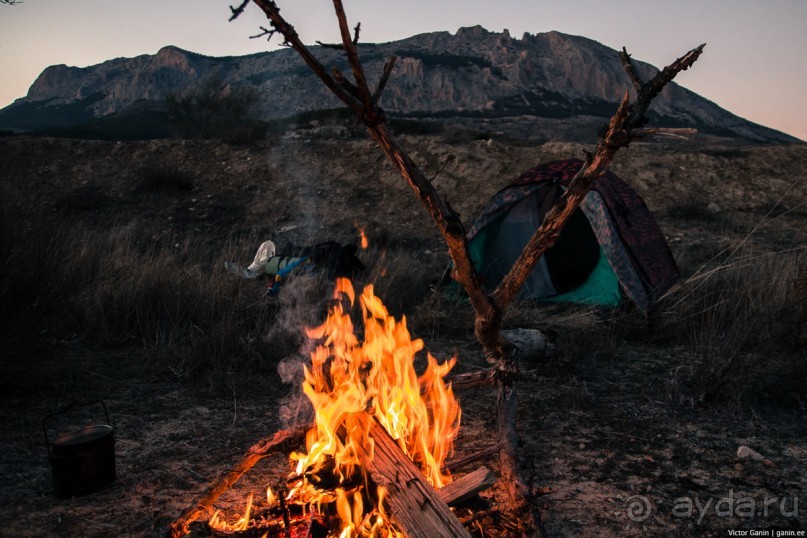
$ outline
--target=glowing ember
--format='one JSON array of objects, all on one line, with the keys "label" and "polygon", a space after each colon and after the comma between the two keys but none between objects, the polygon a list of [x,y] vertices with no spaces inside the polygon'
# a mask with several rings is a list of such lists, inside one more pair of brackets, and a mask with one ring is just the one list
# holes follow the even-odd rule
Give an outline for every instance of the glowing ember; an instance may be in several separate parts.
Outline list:
[{"label": "glowing ember", "polygon": [[277,496],[271,488],[272,487],[267,487],[266,496],[267,504],[268,508],[274,506],[277,502],[278,498]]},{"label": "glowing ember", "polygon": [[361,228],[357,223],[353,223],[359,233],[360,239],[360,245],[361,249],[365,250],[369,247],[369,242],[367,237],[363,228]]},{"label": "glowing ember", "polygon": [[[303,391],[314,406],[315,421],[306,438],[306,453],[291,453],[290,458],[294,468],[285,502],[304,504],[311,513],[328,515],[339,521],[334,536],[341,537],[400,536],[391,523],[384,507],[385,490],[372,484],[366,473],[373,451],[373,440],[359,414],[369,413],[382,425],[433,486],[439,488],[450,482],[452,478],[440,469],[450,453],[459,428],[461,411],[451,389],[444,379],[456,362],[455,358],[440,364],[429,353],[425,372],[419,377],[414,368],[415,355],[424,348],[422,340],[410,338],[405,318],[398,321],[391,317],[371,286],[366,287],[359,298],[364,330],[363,342],[356,336],[349,312],[355,301],[355,291],[348,279],[338,279],[334,295],[335,303],[322,326],[307,330],[308,337],[322,342],[311,354],[311,366],[304,369]],[[267,500],[269,505],[275,504],[276,495],[268,489]],[[223,529],[211,521],[210,526],[215,529]]]},{"label": "glowing ember", "polygon": [[219,510],[216,510],[211,517],[208,523],[210,527],[222,531],[231,532],[244,531],[248,529],[253,501],[253,496],[251,492],[247,499],[246,507],[244,513],[235,523],[231,524],[227,523],[223,518]]}]

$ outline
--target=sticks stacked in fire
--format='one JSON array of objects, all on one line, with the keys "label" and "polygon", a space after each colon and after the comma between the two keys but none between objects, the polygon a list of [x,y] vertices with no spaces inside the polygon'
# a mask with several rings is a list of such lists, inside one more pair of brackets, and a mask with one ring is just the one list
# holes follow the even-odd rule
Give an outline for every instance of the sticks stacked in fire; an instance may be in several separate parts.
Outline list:
[{"label": "sticks stacked in fire", "polygon": [[[452,516],[443,505],[453,506],[464,502],[492,486],[496,480],[495,474],[484,465],[435,491],[424,479],[420,471],[411,467],[411,461],[402,453],[393,439],[380,426],[374,425],[371,435],[380,439],[383,450],[377,453],[369,470],[370,476],[388,484],[387,502],[395,506],[394,510],[404,516],[394,516],[395,523],[401,527],[405,524],[413,526],[411,536],[424,536],[423,530],[441,525],[439,521],[450,521]],[[318,510],[312,510],[307,504],[285,500],[289,491],[280,486],[276,493],[268,488],[266,498],[256,501],[250,496],[243,514],[234,523],[227,523],[224,516],[217,510],[207,524],[214,535],[235,538],[248,538],[263,536],[324,538],[340,524],[335,503],[323,503]],[[209,496],[210,492],[226,481],[226,477],[211,488],[203,500],[191,506],[171,527],[171,536],[181,536],[187,533],[191,523],[206,512],[219,496]],[[272,444],[279,437],[292,439],[302,444],[304,435],[299,431],[282,431],[273,438],[256,445],[244,459],[250,459],[257,454],[266,457],[279,451],[277,447],[286,447],[286,443]],[[335,496],[336,485],[328,471],[333,470],[333,464],[327,464],[321,468],[306,473],[306,478]],[[499,447],[495,446],[446,466],[458,470],[495,453]],[[292,475],[284,486],[291,487],[303,477]],[[459,518],[466,526],[474,521],[472,517]],[[440,536],[453,536],[442,527]],[[435,501],[433,495],[422,492],[435,492],[440,501]],[[355,476],[348,483],[357,481]],[[407,469],[401,472],[401,465]],[[374,420],[368,415],[366,420]]]},{"label": "sticks stacked in fire", "polygon": [[[362,309],[363,342],[356,337],[349,309],[355,303],[355,293],[349,280],[337,279],[333,305],[323,326],[307,330],[309,337],[321,342],[311,354],[311,366],[304,369],[303,391],[314,406],[315,422],[306,434],[306,453],[290,453],[295,469],[287,483],[288,493],[254,505],[251,498],[246,511],[236,523],[228,524],[216,513],[210,522],[211,528],[227,533],[281,532],[289,537],[294,529],[306,529],[307,536],[319,531],[344,536],[396,536],[401,533],[414,538],[469,535],[447,504],[464,499],[493,484],[493,473],[483,468],[454,483],[444,464],[459,428],[460,410],[449,383],[444,380],[457,359],[439,363],[429,354],[425,371],[419,376],[415,371],[415,359],[424,342],[410,337],[405,318],[399,322],[390,315],[368,285],[359,298]],[[278,434],[272,439],[253,448],[236,468],[212,488],[202,501],[188,509],[171,527],[173,537],[187,533],[189,523],[205,512],[217,497],[260,459],[278,447],[287,448],[293,440],[302,441],[300,431]]]}]

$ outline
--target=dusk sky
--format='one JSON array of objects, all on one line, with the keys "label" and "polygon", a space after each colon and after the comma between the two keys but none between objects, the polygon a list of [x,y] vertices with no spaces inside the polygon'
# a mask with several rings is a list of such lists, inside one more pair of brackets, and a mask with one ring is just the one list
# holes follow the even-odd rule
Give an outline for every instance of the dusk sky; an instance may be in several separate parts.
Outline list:
[{"label": "dusk sky", "polygon": [[[343,0],[352,25],[361,21],[363,42],[384,42],[432,31],[456,32],[459,27],[479,24],[491,31],[509,30],[513,38],[552,30],[588,37],[617,50],[624,45],[634,58],[662,67],[698,44],[708,43],[704,54],[692,69],[679,75],[676,81],[739,116],[807,140],[807,0],[610,0],[543,1],[539,0],[407,0]],[[41,71],[49,65],[89,66],[113,58],[152,54],[167,44],[210,56],[240,55],[276,49],[279,42],[248,38],[268,23],[259,8],[251,5],[239,20],[228,24],[230,2],[223,0],[25,0],[16,6],[0,5],[0,108],[23,96]],[[278,6],[306,43],[339,41],[331,2],[323,0],[277,0]]]}]

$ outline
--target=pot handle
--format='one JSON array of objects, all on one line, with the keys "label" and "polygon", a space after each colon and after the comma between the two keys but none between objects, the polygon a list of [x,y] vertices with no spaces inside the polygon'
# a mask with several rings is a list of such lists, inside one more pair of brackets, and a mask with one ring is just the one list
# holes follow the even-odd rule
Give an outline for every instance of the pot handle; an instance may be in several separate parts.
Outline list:
[{"label": "pot handle", "polygon": [[48,433],[48,425],[57,417],[77,407],[82,407],[92,405],[99,403],[103,406],[106,421],[109,426],[112,426],[109,414],[104,399],[97,399],[86,402],[72,402],[61,409],[53,413],[47,415],[43,418],[42,425],[48,451],[49,458],[52,458],[51,449],[51,442]]}]

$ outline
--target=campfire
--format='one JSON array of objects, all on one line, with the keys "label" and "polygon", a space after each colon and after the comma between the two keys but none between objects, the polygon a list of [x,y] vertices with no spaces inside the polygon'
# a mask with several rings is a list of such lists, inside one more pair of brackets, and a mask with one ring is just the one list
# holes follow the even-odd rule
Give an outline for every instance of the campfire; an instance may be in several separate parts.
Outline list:
[{"label": "campfire", "polygon": [[243,514],[226,515],[216,510],[207,525],[218,535],[283,536],[393,537],[408,534],[405,521],[402,527],[400,506],[413,504],[399,489],[426,481],[418,490],[425,500],[415,500],[416,505],[434,503],[438,519],[452,516],[436,492],[453,481],[444,464],[459,430],[461,410],[446,377],[456,362],[456,357],[441,363],[428,353],[425,371],[418,376],[414,358],[424,348],[423,340],[411,338],[405,319],[395,320],[368,284],[358,298],[361,315],[361,331],[356,331],[352,315],[357,297],[348,279],[338,279],[327,319],[321,326],[306,330],[308,337],[318,342],[304,371],[303,391],[313,406],[315,420],[306,433],[305,452],[292,451],[289,457],[292,468],[287,483],[276,491],[268,487],[266,496],[257,501],[250,493]]},{"label": "campfire", "polygon": [[[365,339],[360,344],[343,301],[352,306],[356,297],[349,281],[338,282],[336,302],[323,326],[309,331],[309,335],[322,341],[305,373],[304,392],[314,406],[316,418],[306,437],[306,453],[291,453],[294,468],[288,488],[268,496],[264,509],[279,505],[284,536],[292,536],[292,506],[298,506],[303,521],[308,520],[304,536],[320,535],[313,529],[324,523],[324,536],[404,536],[416,538],[470,536],[458,518],[448,509],[445,491],[458,483],[442,467],[459,427],[460,410],[445,379],[456,360],[440,364],[429,356],[427,369],[420,377],[414,371],[414,357],[424,344],[411,339],[404,320],[396,322],[368,287],[360,297]],[[464,377],[465,386],[496,386],[496,426],[500,481],[507,489],[520,535],[543,535],[532,486],[525,479],[518,461],[516,421],[518,400],[515,385],[523,349],[503,336],[502,325],[505,315],[544,253],[554,244],[561,230],[596,182],[606,172],[617,151],[634,141],[660,135],[681,137],[683,130],[644,128],[646,112],[652,101],[678,73],[691,67],[703,51],[704,44],[688,52],[647,81],[642,80],[625,48],[619,56],[636,93],[635,102],[627,90],[608,125],[601,131],[597,146],[543,219],[508,272],[493,289],[486,289],[472,261],[463,222],[391,133],[379,103],[398,57],[389,57],[374,88],[370,87],[358,51],[360,23],[352,33],[341,0],[333,0],[341,36],[341,46],[353,74],[353,82],[337,69],[327,69],[306,46],[272,0],[243,0],[231,8],[233,20],[241,15],[250,3],[256,4],[271,22],[257,37],[280,35],[332,92],[353,111],[386,156],[414,190],[444,237],[453,265],[451,276],[462,286],[475,313],[474,334],[493,368]],[[242,461],[170,526],[172,538],[187,533],[188,525],[209,508],[213,501],[268,451],[297,441],[294,432],[279,432],[271,439],[254,446]],[[255,519],[250,501],[245,512],[234,525],[217,515],[208,525],[215,529],[251,528]]]}]

